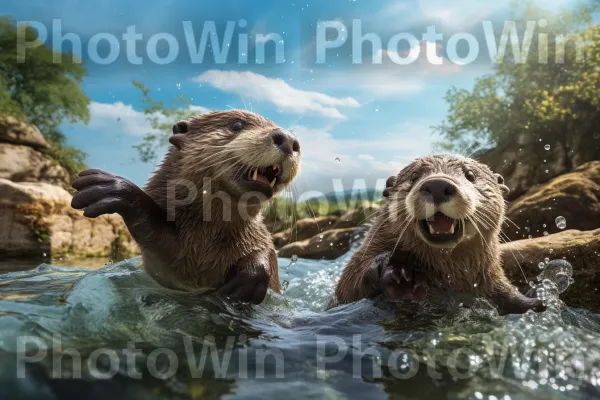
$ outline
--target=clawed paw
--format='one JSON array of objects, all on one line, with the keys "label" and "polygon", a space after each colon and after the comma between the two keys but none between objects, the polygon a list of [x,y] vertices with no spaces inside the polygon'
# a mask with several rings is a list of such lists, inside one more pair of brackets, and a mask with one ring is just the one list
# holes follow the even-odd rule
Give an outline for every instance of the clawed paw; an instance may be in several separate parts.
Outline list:
[{"label": "clawed paw", "polygon": [[428,291],[428,285],[424,275],[418,271],[411,257],[399,257],[396,253],[382,271],[381,278],[382,291],[387,298],[395,300],[423,300],[427,297]]},{"label": "clawed paw", "polygon": [[144,194],[142,190],[134,184],[124,178],[96,169],[89,169],[79,174],[78,178],[73,181],[72,186],[78,191],[72,199],[71,206],[76,209],[80,209],[84,210],[84,216],[94,218],[104,214],[119,213],[124,213],[139,205],[140,194]]},{"label": "clawed paw", "polygon": [[234,301],[241,301],[256,304],[260,304],[264,299],[268,290],[270,277],[267,268],[262,265],[246,265],[244,266],[234,266],[230,269],[223,286],[218,291],[223,295]]}]

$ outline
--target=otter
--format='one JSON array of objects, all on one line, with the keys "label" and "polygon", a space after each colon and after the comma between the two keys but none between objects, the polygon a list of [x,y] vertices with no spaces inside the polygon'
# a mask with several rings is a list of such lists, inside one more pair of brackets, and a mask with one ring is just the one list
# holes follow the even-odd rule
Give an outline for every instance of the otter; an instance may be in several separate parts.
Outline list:
[{"label": "otter", "polygon": [[78,191],[72,199],[72,208],[84,210],[84,216],[94,218],[103,214],[116,213],[122,216],[129,231],[140,247],[145,271],[162,286],[172,289],[190,291],[200,288],[214,288],[231,299],[258,304],[264,300],[268,288],[280,292],[276,253],[271,237],[263,222],[262,205],[288,185],[297,175],[300,165],[300,144],[294,136],[274,123],[254,113],[238,110],[204,113],[175,124],[170,139],[171,144],[161,164],[143,189],[122,177],[95,169],[83,171],[71,185]]},{"label": "otter", "polygon": [[429,286],[486,297],[496,305],[501,313],[522,313],[530,309],[543,310],[541,300],[524,296],[508,281],[501,264],[499,246],[501,226],[505,218],[505,198],[509,191],[501,175],[493,173],[488,167],[472,159],[454,155],[434,155],[419,158],[401,170],[397,177],[389,177],[384,194],[386,202],[358,250],[353,255],[344,270],[337,286],[332,306],[384,294],[389,300],[407,299],[420,300],[426,298]]}]

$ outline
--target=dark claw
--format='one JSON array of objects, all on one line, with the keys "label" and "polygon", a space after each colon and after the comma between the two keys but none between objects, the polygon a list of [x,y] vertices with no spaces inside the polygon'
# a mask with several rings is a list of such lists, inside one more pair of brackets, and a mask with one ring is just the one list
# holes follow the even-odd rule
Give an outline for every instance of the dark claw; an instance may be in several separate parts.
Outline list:
[{"label": "dark claw", "polygon": [[141,189],[131,182],[122,177],[113,175],[97,169],[92,169],[81,172],[79,176],[71,185],[78,190],[72,200],[71,206],[76,209],[80,209],[84,210],[84,216],[94,218],[104,214],[119,213],[123,214],[130,210],[139,209],[141,201],[146,195]]}]

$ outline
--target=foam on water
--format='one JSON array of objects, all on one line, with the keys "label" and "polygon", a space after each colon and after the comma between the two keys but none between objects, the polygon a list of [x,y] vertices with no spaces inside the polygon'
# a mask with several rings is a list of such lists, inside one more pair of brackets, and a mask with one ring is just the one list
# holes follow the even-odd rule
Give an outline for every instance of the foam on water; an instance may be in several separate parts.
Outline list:
[{"label": "foam on water", "polygon": [[[33,271],[6,274],[0,278],[0,392],[3,398],[172,398],[213,398],[229,394],[245,398],[385,398],[391,395],[412,398],[589,398],[600,395],[600,315],[566,307],[557,296],[569,286],[572,272],[563,263],[548,263],[532,289],[547,302],[548,311],[501,317],[486,300],[434,291],[425,303],[406,302],[391,304],[379,299],[361,301],[324,312],[348,254],[335,262],[280,259],[280,279],[290,282],[282,296],[270,292],[265,302],[257,307],[232,305],[209,291],[182,293],[164,289],[139,270],[139,259],[128,260],[93,272],[42,265]],[[67,375],[79,372],[65,355],[61,365],[61,379],[51,379],[56,357],[48,357],[24,366],[22,379],[16,379],[19,341],[28,336],[24,349],[35,352],[38,345],[47,348],[49,355],[60,354],[55,338],[59,338],[62,351],[76,348],[83,360],[89,360],[99,347],[113,350],[120,368],[111,379],[96,379],[92,368],[83,362],[82,379],[69,379]],[[230,362],[224,370],[208,355],[199,374],[197,366],[204,348],[213,345],[220,357],[230,353]],[[169,369],[168,354],[157,358],[155,349],[167,349],[179,360],[174,374],[157,377],[148,365],[163,373]],[[142,354],[135,359],[135,368],[141,372],[140,380],[131,376],[125,367],[131,342]]]}]

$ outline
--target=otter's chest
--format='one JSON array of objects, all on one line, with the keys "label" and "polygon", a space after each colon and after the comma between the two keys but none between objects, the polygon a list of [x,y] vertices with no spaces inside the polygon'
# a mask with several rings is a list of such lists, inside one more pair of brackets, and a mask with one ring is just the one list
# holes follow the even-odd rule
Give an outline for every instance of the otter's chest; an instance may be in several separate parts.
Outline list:
[{"label": "otter's chest", "polygon": [[228,268],[243,258],[257,251],[265,250],[269,242],[260,228],[252,225],[242,226],[223,227],[208,225],[204,225],[187,232],[181,243],[183,252],[188,265],[194,265],[198,271],[218,270],[224,275]]}]

